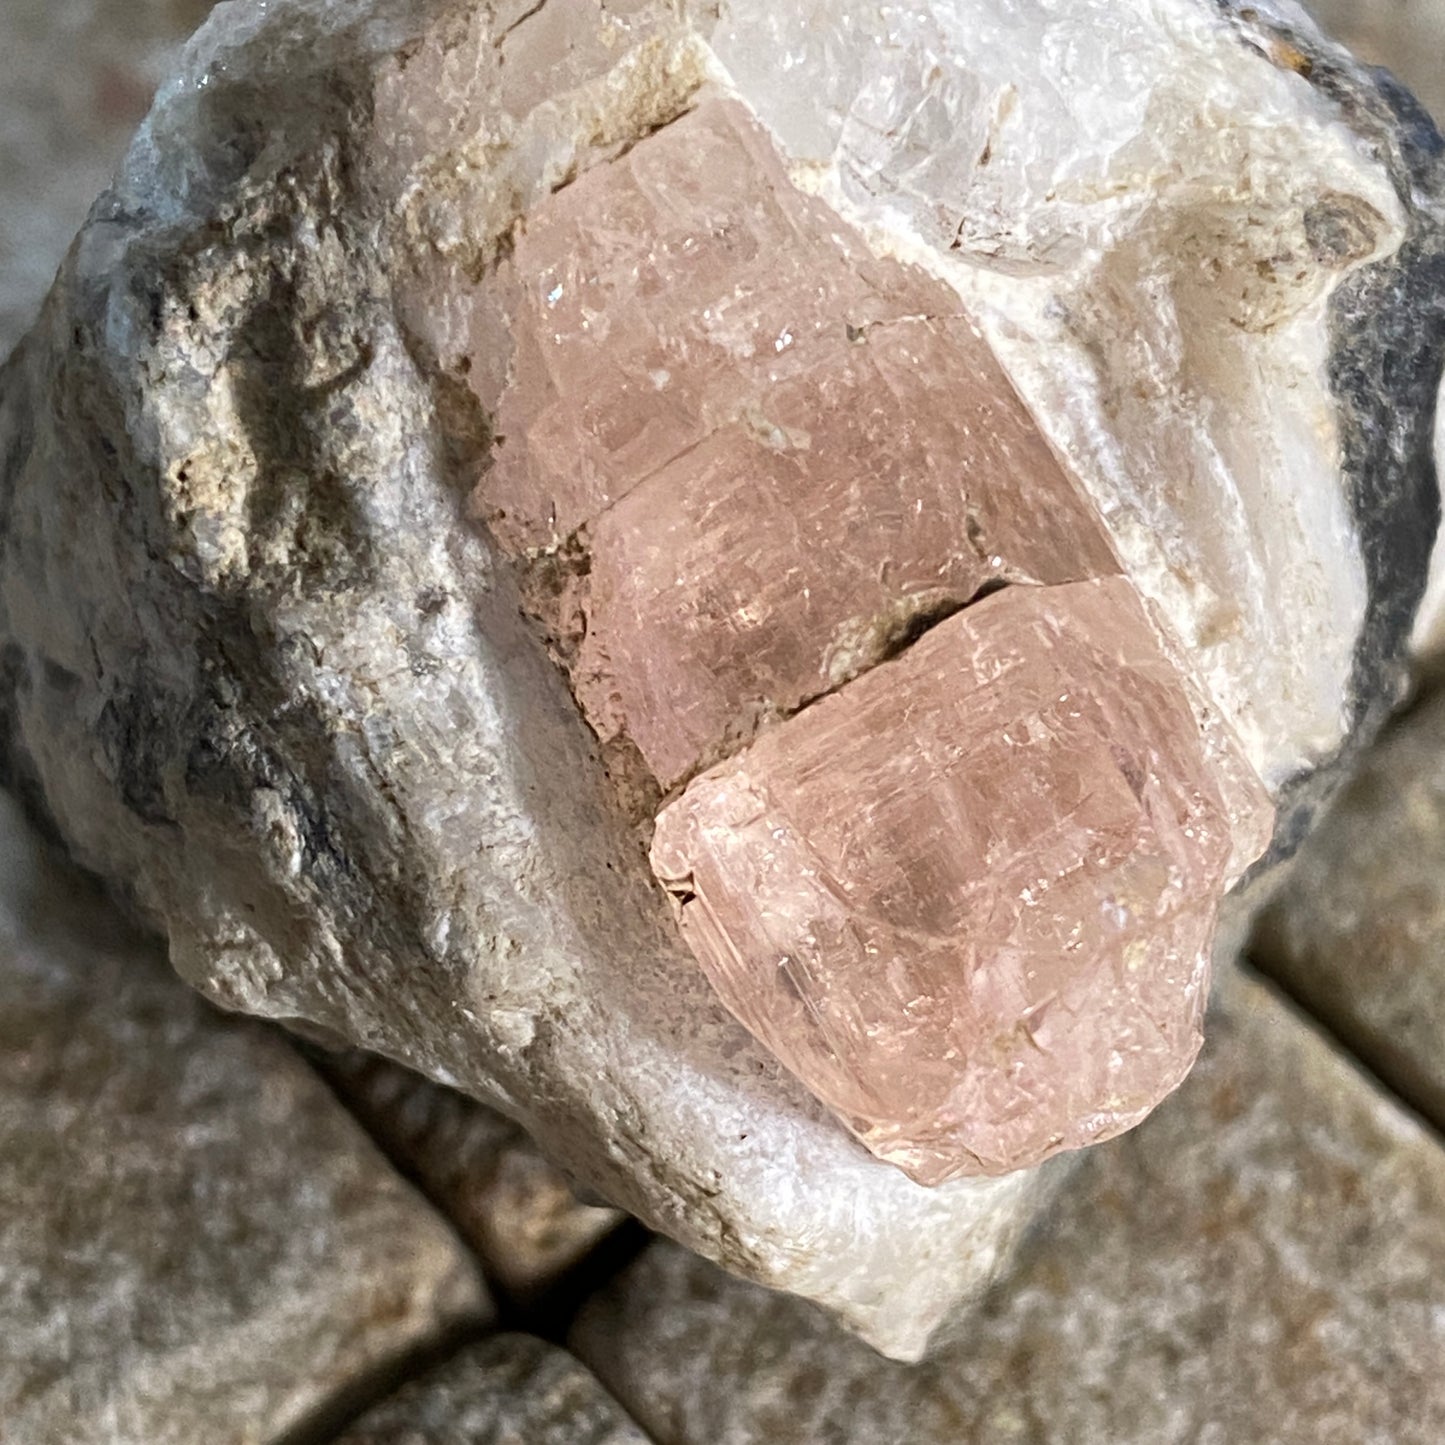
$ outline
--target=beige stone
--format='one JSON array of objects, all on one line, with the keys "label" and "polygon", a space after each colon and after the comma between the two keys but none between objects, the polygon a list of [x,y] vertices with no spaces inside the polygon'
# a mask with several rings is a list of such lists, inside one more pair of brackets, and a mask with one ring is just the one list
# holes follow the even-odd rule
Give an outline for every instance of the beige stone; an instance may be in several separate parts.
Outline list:
[{"label": "beige stone", "polygon": [[524,1307],[534,1305],[626,1218],[619,1210],[581,1203],[560,1171],[547,1161],[521,1128],[474,1100],[383,1059],[357,1051],[318,1053],[315,1062],[370,1133],[450,1220],[480,1257],[490,1282],[512,1301]]},{"label": "beige stone", "polygon": [[1225,974],[1203,1057],[1187,1084],[1135,1133],[1091,1152],[1075,1174],[1071,1193],[1039,1227],[1016,1270],[931,1358],[914,1367],[884,1361],[803,1304],[736,1281],[668,1243],[654,1246],[581,1317],[571,1343],[642,1424],[671,1445],[927,1445],[1107,1442],[1111,1445],[1359,1445],[1363,1441],[1434,1445],[1445,1432],[1445,1386],[1439,1368],[1445,1300],[1445,1151],[1269,990],[1230,971]]},{"label": "beige stone", "polygon": [[469,1348],[407,1385],[346,1430],[334,1445],[487,1445],[647,1445],[647,1439],[583,1366],[562,1351],[525,1335],[500,1335]]},{"label": "beige stone", "polygon": [[33,838],[12,802],[0,799],[0,1340],[0,1436],[10,1445],[106,1440],[121,1445],[260,1445],[303,1423],[361,1380],[489,1309],[472,1264],[450,1229],[389,1167],[322,1083],[279,1036],[253,1023],[224,1019],[174,978],[153,944],[134,935],[90,883]]}]

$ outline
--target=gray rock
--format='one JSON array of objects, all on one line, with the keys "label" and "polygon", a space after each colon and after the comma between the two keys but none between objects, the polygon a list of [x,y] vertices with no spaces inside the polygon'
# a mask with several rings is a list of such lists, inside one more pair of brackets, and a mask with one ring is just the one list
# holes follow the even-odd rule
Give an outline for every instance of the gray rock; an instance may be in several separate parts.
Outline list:
[{"label": "gray rock", "polygon": [[1445,1124],[1445,693],[1436,692],[1399,721],[1364,760],[1358,774],[1296,858],[1279,893],[1260,918],[1251,948],[1256,962],[1334,1030],[1375,1072],[1438,1124]]},{"label": "gray rock", "polygon": [[402,1389],[347,1430],[334,1445],[646,1445],[646,1439],[588,1371],[564,1352],[524,1335],[500,1335],[471,1347]]},{"label": "gray rock", "polygon": [[[804,171],[849,121],[850,216],[942,270],[978,310],[1014,379],[1113,526],[1125,564],[1253,764],[1301,819],[1316,801],[1309,779],[1392,699],[1438,520],[1428,432],[1441,355],[1437,140],[1284,4],[1220,5],[1210,0],[932,5],[948,61],[872,36],[904,12],[841,0],[804,36],[796,6],[573,0],[482,8],[459,0],[277,0],[218,8],[140,133],[117,187],[95,209],[35,330],[0,377],[0,759],[80,858],[165,929],[177,971],[223,1006],[296,1022],[375,1050],[500,1108],[597,1194],[737,1271],[822,1302],[886,1350],[915,1356],[956,1303],[983,1288],[1060,1170],[923,1189],[863,1152],[723,1010],[684,951],[570,696],[520,612],[515,580],[460,505],[492,438],[435,297],[483,272],[536,199],[676,114],[707,75],[735,84]],[[919,94],[897,154],[875,155],[870,94]],[[858,168],[899,187],[897,207],[856,186]],[[1139,77],[1138,105],[1118,105],[1120,66]],[[862,75],[881,60],[897,67],[897,93]],[[919,166],[913,143],[943,146],[945,164]],[[850,64],[834,64],[832,38],[849,34]],[[1039,169],[1068,176],[1066,206]],[[983,144],[1007,115],[1008,145]]]},{"label": "gray rock", "polygon": [[1166,1445],[1360,1445],[1432,1445],[1445,1435],[1445,1382],[1439,1371],[1445,1299],[1445,1150],[1263,986],[1227,972],[1204,1056],[1192,1079],[1137,1132],[1089,1153],[1066,1200],[1036,1230],[1013,1277],[999,1286],[960,1336],[917,1367],[884,1361],[803,1304],[740,1282],[670,1244],[655,1244],[579,1318],[571,1344],[646,1428],[669,1445],[954,1445],[960,1441]]},{"label": "gray rock", "polygon": [[352,1050],[339,1054],[317,1051],[312,1059],[373,1137],[452,1222],[479,1256],[491,1283],[516,1305],[527,1308],[543,1304],[548,1291],[626,1219],[620,1211],[581,1202],[563,1174],[545,1159],[525,1132],[501,1115],[471,1099],[379,1057]]},{"label": "gray rock", "polygon": [[105,1440],[120,1445],[257,1445],[306,1421],[367,1375],[487,1314],[486,1300],[466,1253],[444,1223],[396,1176],[321,1082],[281,1039],[255,1023],[223,1019],[175,979],[152,943],[133,934],[91,884],[34,839],[9,799],[0,800],[0,1340],[0,1434],[9,1445]]}]

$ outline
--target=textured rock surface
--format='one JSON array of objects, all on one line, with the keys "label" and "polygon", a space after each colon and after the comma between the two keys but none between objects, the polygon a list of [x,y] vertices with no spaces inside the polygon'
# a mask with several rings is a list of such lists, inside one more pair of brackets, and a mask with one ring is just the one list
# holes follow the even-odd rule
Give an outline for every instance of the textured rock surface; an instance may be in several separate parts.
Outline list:
[{"label": "textured rock surface", "polygon": [[344,1432],[334,1445],[488,1445],[648,1445],[645,1437],[583,1366],[560,1350],[523,1335],[501,1335],[473,1346],[407,1386]]},{"label": "textured rock surface", "polygon": [[0,799],[0,1262],[0,1435],[18,1445],[87,1440],[258,1445],[296,1426],[360,1378],[486,1311],[473,1267],[447,1226],[398,1178],[323,1085],[282,1040],[249,1023],[222,1019],[174,979],[153,945],[134,936],[89,883],[34,839],[12,802]]},{"label": "textured rock surface", "polygon": [[560,1172],[544,1159],[524,1132],[509,1120],[466,1096],[380,1058],[355,1051],[329,1055],[318,1051],[313,1060],[371,1134],[449,1219],[479,1255],[490,1281],[514,1302],[526,1306],[536,1302],[625,1218],[617,1210],[581,1203]]},{"label": "textured rock surface", "polygon": [[763,736],[738,757],[699,778],[659,816],[652,864],[678,896],[681,930],[731,1009],[877,1152],[926,1184],[972,1172],[1000,1173],[1114,1135],[1136,1123],[1181,1081],[1198,1050],[1218,903],[1238,831],[1255,839],[1246,857],[1265,847],[1273,814],[1262,795],[1230,816],[1177,673],[1160,651],[1135,593],[1122,578],[1052,587],[1011,587],[942,622],[910,649]]},{"label": "textured rock surface", "polygon": [[1034,0],[808,12],[734,6],[721,27],[709,9],[567,0],[492,9],[441,0],[276,0],[219,10],[139,139],[119,188],[90,223],[35,334],[0,381],[0,676],[7,765],[78,852],[166,926],[179,971],[224,1004],[332,1030],[499,1104],[591,1187],[736,1269],[822,1300],[887,1348],[908,1353],[995,1265],[1043,1181],[1032,1176],[924,1190],[864,1154],[724,1012],[686,955],[564,684],[524,619],[517,580],[461,512],[481,473],[506,447],[478,395],[499,394],[513,358],[472,344],[481,283],[517,252],[517,218],[683,112],[702,81],[735,87],[772,129],[791,167],[877,253],[926,270],[968,301],[1024,398],[1100,507],[1122,562],[1168,625],[1169,640],[1271,786],[1331,749],[1384,687],[1419,591],[1435,520],[1426,404],[1439,375],[1432,136],[1409,132],[1363,78],[1305,35],[1285,40],[1258,4],[1237,15],[1204,0],[1055,7]]},{"label": "textured rock surface", "polygon": [[1439,1124],[1445,1124],[1445,693],[1427,698],[1391,728],[1295,860],[1283,888],[1261,917],[1252,947],[1255,960],[1329,1026],[1385,1080]]},{"label": "textured rock surface", "polygon": [[181,43],[210,10],[211,0],[7,0],[0,17],[0,360],[9,352],[31,322],[76,231],[95,198],[106,185]]},{"label": "textured rock surface", "polygon": [[1135,1133],[1091,1152],[1073,1177],[1070,1196],[1029,1242],[1016,1273],[967,1323],[967,1333],[915,1368],[883,1361],[805,1305],[733,1280],[667,1243],[654,1246],[580,1318],[572,1343],[647,1430],[669,1445],[815,1445],[866,1445],[1092,1441],[1144,1445],[1268,1440],[1273,1445],[1432,1445],[1445,1430],[1445,1387],[1438,1368],[1445,1297],[1445,1151],[1264,988],[1226,972],[1203,1057],[1187,1084]]}]

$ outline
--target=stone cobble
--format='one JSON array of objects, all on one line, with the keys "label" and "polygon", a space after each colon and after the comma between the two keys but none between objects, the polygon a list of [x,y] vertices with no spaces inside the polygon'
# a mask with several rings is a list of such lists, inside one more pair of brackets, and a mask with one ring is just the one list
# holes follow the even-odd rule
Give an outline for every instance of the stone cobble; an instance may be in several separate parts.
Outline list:
[{"label": "stone cobble", "polygon": [[1259,920],[1252,948],[1256,961],[1392,1087],[1439,1125],[1445,1124],[1445,693],[1436,693],[1399,720],[1367,758],[1333,809],[1300,851],[1283,886]]},{"label": "stone cobble", "polygon": [[524,1335],[502,1334],[476,1344],[408,1384],[352,1425],[334,1445],[647,1445],[647,1439],[584,1366],[559,1349]]},{"label": "stone cobble", "polygon": [[0,1439],[7,1445],[100,1441],[142,1445],[258,1445],[301,1425],[361,1380],[487,1316],[489,1305],[472,1261],[452,1231],[392,1169],[322,1082],[274,1031],[215,1013],[173,975],[153,943],[130,932],[107,900],[28,831],[11,802],[0,807]]}]

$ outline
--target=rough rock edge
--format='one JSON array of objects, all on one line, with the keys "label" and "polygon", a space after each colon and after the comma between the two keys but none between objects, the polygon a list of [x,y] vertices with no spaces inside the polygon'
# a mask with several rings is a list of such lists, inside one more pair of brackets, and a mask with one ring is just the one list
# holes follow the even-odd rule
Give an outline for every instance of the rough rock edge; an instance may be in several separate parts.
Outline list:
[{"label": "rough rock edge", "polygon": [[1330,298],[1331,388],[1336,400],[1346,490],[1366,565],[1367,613],[1356,647],[1347,706],[1352,727],[1335,756],[1313,771],[1291,778],[1282,793],[1274,848],[1253,872],[1254,879],[1294,852],[1405,693],[1414,621],[1425,592],[1442,513],[1434,439],[1436,402],[1445,368],[1445,142],[1428,112],[1385,70],[1365,67],[1344,48],[1325,37],[1295,4],[1213,0],[1219,10],[1236,23],[1243,43],[1255,49],[1284,44],[1312,85],[1338,106],[1350,125],[1371,141],[1404,203],[1409,226],[1404,243],[1391,256],[1348,275]]}]

